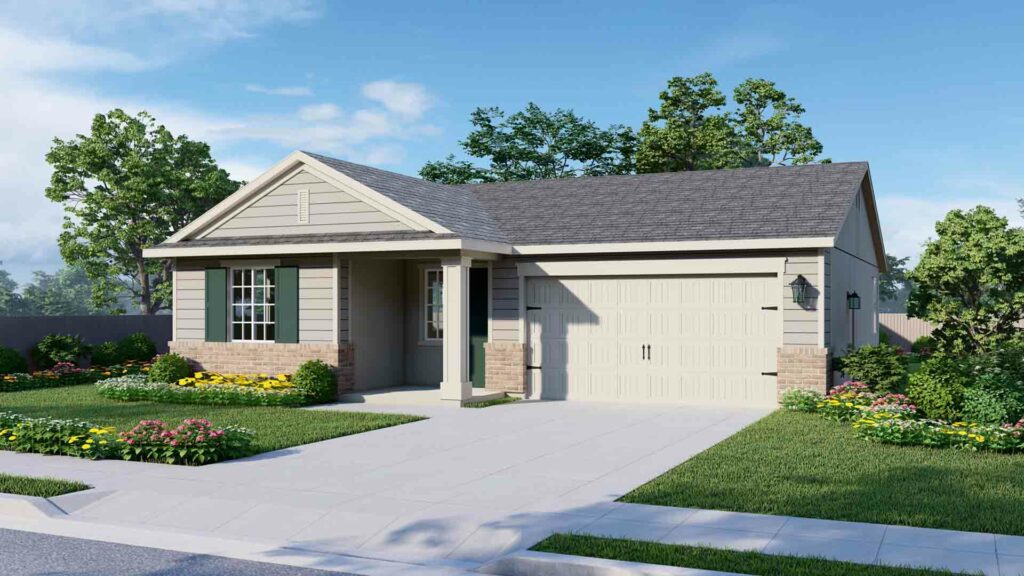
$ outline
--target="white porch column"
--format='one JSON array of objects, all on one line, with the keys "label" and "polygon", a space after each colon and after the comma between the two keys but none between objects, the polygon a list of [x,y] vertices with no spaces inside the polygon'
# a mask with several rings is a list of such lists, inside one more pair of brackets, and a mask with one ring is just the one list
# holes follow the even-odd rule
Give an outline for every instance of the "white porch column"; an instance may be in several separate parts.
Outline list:
[{"label": "white porch column", "polygon": [[466,256],[442,260],[443,276],[443,380],[441,384],[441,399],[461,402],[472,398],[472,385],[469,374],[469,272],[472,260]]}]

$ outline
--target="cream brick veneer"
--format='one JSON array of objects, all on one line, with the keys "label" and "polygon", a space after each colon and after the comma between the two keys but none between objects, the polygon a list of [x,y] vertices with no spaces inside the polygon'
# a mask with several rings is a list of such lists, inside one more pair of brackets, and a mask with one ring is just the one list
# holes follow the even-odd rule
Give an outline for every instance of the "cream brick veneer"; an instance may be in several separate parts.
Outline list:
[{"label": "cream brick veneer", "polygon": [[525,345],[521,343],[503,342],[484,343],[485,359],[485,388],[489,390],[495,390],[518,394],[525,393]]},{"label": "cream brick veneer", "polygon": [[829,387],[830,371],[830,353],[828,349],[809,346],[785,346],[778,348],[777,359],[777,389],[779,397],[787,390],[795,388],[804,388],[814,390],[824,394]]},{"label": "cream brick veneer", "polygon": [[228,342],[183,341],[169,341],[169,350],[187,358],[195,369],[229,373],[293,373],[303,361],[318,359],[334,367],[339,393],[353,389],[354,369],[354,357],[352,344],[314,343],[291,344]]}]

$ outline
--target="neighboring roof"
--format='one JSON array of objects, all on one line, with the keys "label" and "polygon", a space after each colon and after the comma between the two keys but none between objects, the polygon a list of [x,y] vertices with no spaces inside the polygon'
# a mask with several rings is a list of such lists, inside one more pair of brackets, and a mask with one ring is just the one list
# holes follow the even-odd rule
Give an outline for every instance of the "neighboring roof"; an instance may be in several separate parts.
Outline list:
[{"label": "neighboring roof", "polygon": [[318,244],[355,242],[399,241],[433,239],[438,240],[456,238],[456,234],[439,234],[428,231],[391,231],[387,232],[367,232],[262,236],[205,238],[192,240],[182,240],[172,244],[165,243],[158,246],[201,247],[212,247],[262,245],[304,244]]},{"label": "neighboring roof", "polygon": [[471,192],[460,187],[443,185],[413,177],[366,166],[304,151],[303,153],[348,176],[374,190],[434,221],[462,237],[503,242],[508,241]]},{"label": "neighboring roof", "polygon": [[541,244],[758,239],[837,236],[866,175],[868,163],[859,162],[783,167],[770,167],[524,181],[468,185],[459,187],[473,192],[512,245]]}]

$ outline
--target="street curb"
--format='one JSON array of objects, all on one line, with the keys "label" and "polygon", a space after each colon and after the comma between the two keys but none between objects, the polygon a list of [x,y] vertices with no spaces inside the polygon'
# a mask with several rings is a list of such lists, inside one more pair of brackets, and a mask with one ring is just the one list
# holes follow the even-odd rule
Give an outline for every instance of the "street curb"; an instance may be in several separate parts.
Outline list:
[{"label": "street curb", "polygon": [[50,518],[59,518],[67,516],[66,512],[46,498],[30,496],[7,494],[0,494],[0,515],[10,516],[29,519]]},{"label": "street curb", "polygon": [[648,564],[532,551],[521,551],[501,557],[477,569],[481,573],[502,576],[743,576],[738,574],[696,569]]}]

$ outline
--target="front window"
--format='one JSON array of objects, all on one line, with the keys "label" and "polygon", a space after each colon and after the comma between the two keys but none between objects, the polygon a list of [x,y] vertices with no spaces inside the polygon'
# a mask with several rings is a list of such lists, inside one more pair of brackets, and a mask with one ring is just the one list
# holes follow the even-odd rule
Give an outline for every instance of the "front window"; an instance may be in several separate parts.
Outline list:
[{"label": "front window", "polygon": [[233,270],[232,279],[232,341],[275,341],[275,314],[274,299],[275,285],[273,268],[247,268]]},{"label": "front window", "polygon": [[424,305],[425,331],[425,340],[443,340],[443,273],[441,269],[425,269],[424,274],[424,292],[425,296]]}]

